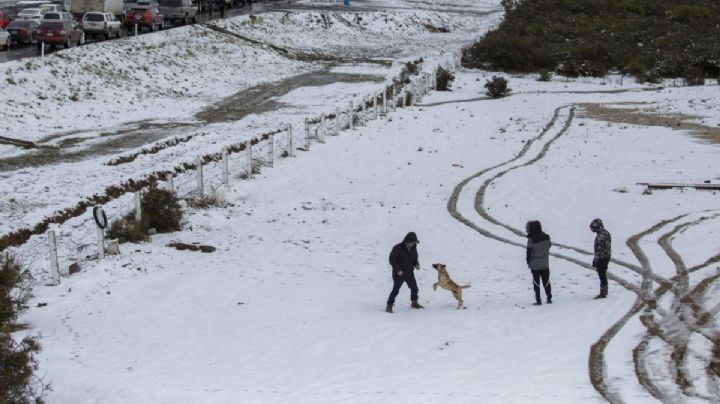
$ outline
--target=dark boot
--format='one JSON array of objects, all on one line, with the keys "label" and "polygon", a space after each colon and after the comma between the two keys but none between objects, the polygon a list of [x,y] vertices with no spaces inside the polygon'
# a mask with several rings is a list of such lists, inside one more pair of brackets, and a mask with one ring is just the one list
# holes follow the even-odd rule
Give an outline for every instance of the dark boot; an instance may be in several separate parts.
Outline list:
[{"label": "dark boot", "polygon": [[412,300],[411,307],[411,308],[418,309],[422,309],[425,307],[419,304],[418,304],[417,300]]},{"label": "dark boot", "polygon": [[535,290],[535,294],[536,302],[532,305],[536,305],[537,306],[542,305],[542,303],[540,291],[539,287],[536,287]]},{"label": "dark boot", "polygon": [[548,304],[552,304],[552,297],[548,297],[546,303]]},{"label": "dark boot", "polygon": [[600,294],[599,295],[595,297],[595,299],[599,299],[606,298],[607,296],[608,290],[607,286],[601,286]]},{"label": "dark boot", "polygon": [[393,304],[387,304],[386,307],[385,311],[388,313],[393,313]]}]

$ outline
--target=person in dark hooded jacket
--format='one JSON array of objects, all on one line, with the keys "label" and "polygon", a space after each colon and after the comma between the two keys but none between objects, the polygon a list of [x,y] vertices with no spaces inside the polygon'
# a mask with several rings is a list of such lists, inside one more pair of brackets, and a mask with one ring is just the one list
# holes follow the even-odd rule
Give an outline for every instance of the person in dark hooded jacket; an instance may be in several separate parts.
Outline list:
[{"label": "person in dark hooded jacket", "polygon": [[414,270],[419,269],[418,255],[417,250],[418,238],[414,232],[410,232],[405,237],[402,242],[394,246],[389,257],[389,262],[392,268],[393,288],[387,301],[386,312],[393,313],[393,306],[396,298],[403,283],[407,283],[411,293],[411,307],[417,309],[425,308],[418,304],[418,289],[414,274]]},{"label": "person in dark hooded jacket", "polygon": [[551,245],[550,237],[542,231],[542,227],[540,221],[531,221],[526,224],[527,239],[526,260],[527,264],[531,271],[533,278],[533,285],[536,301],[533,305],[542,305],[540,286],[540,282],[542,281],[546,296],[546,302],[551,305],[552,301],[551,284],[549,278],[550,274],[549,267],[549,252]]},{"label": "person in dark hooded jacket", "polygon": [[600,281],[600,294],[594,298],[596,299],[606,298],[608,294],[608,289],[607,272],[609,263],[611,259],[611,235],[604,227],[604,225],[601,219],[597,218],[592,221],[590,225],[590,230],[596,233],[596,236],[594,244],[594,252],[593,267],[597,270]]}]

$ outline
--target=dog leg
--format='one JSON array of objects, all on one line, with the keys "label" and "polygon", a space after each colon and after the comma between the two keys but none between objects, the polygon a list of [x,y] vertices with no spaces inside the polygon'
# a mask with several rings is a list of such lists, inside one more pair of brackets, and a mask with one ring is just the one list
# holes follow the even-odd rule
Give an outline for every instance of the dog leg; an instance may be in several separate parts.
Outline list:
[{"label": "dog leg", "polygon": [[433,284],[433,290],[436,291],[438,286],[439,284],[440,286],[440,282],[437,282]]}]

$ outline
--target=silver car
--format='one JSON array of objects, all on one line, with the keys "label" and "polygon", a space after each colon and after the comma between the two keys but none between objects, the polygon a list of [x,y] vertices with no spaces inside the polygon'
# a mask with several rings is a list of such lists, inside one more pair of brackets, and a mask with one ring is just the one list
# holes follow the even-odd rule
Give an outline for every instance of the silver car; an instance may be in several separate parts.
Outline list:
[{"label": "silver car", "polygon": [[82,22],[82,30],[88,35],[101,35],[108,39],[114,36],[120,38],[122,34],[122,22],[116,18],[114,14],[103,12],[88,12],[84,14]]}]

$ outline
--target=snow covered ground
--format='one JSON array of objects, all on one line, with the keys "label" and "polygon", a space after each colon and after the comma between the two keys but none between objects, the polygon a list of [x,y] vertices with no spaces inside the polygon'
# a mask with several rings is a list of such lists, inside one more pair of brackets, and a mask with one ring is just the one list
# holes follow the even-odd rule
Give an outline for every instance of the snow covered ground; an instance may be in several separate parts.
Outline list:
[{"label": "snow covered ground", "polygon": [[[329,138],[292,158],[281,158],[282,136],[276,137],[276,162],[248,180],[240,180],[245,154],[231,155],[231,186],[217,190],[229,206],[187,211],[182,232],[153,236],[149,243],[121,245],[122,255],[95,260],[90,212],[57,227],[62,270],[79,260],[83,272],[63,279],[60,286],[45,286],[49,278],[46,236],[36,236],[15,252],[32,270],[37,282],[32,307],[22,319],[41,340],[40,373],[53,387],[46,400],[52,403],[408,403],[462,403],[707,402],[718,396],[719,378],[706,370],[717,331],[718,296],[717,192],[647,191],[638,182],[718,182],[717,145],[711,139],[717,128],[715,83],[701,88],[643,87],[626,78],[537,81],[532,77],[509,77],[513,95],[495,100],[485,98],[482,87],[492,72],[460,71],[451,92],[432,92],[417,106],[391,112],[387,117]],[[93,111],[106,125],[119,128],[153,105],[163,119],[174,123],[246,87],[308,71],[363,75],[360,80],[297,88],[272,98],[280,108],[233,120],[190,125],[171,136],[194,135],[191,140],[118,166],[106,165],[111,158],[139,151],[134,147],[117,154],[3,173],[2,232],[29,225],[114,183],[162,170],[291,123],[302,146],[301,121],[364,100],[396,77],[404,61],[425,56],[427,68],[450,59],[464,39],[480,34],[497,20],[497,2],[395,0],[391,2],[362,2],[363,14],[327,11],[327,2],[305,1],[308,10],[232,19],[220,23],[235,34],[298,53],[338,59],[335,67],[285,58],[269,48],[235,44],[233,35],[219,51],[198,43],[218,33],[193,26],[204,34],[186,47],[168,42],[183,29],[139,37],[175,51],[208,52],[203,71],[170,65],[159,71],[157,97],[129,87],[139,103]],[[382,312],[391,286],[387,255],[408,230],[419,234],[421,312],[409,308],[409,291],[403,287],[393,315]],[[551,264],[554,304],[532,307],[532,282],[524,261],[522,227],[529,220],[539,219],[555,243]],[[602,217],[613,236],[610,299],[595,302],[599,281],[588,267],[593,238],[587,226],[594,217]],[[457,310],[449,291],[432,291],[435,261],[445,263],[454,281],[473,284],[464,294],[467,310]],[[52,131],[46,121],[55,116],[80,129],[89,121],[60,107],[27,127]],[[214,54],[233,51],[230,63],[253,74],[227,76],[206,88],[204,78],[217,76],[226,59]],[[164,246],[172,241],[207,243],[219,249],[211,254],[178,251]],[[112,218],[127,213],[133,204],[130,194],[104,205]],[[29,94],[44,87],[9,62],[13,77],[25,78]],[[208,164],[205,174],[210,190],[219,184],[219,165]],[[185,196],[196,179],[190,172],[175,179]],[[160,96],[188,79],[185,95]],[[450,34],[433,33],[425,25],[450,28]],[[88,46],[58,53],[96,52]],[[100,81],[90,80],[91,92],[102,91]],[[7,125],[24,126],[18,113]],[[36,63],[65,63],[58,56]],[[670,114],[685,124],[667,124]],[[397,59],[387,66],[374,58]],[[254,150],[261,160],[267,148]],[[133,55],[127,63],[142,65]]]},{"label": "snow covered ground", "polygon": [[[657,275],[670,279],[675,267],[649,243],[681,223],[694,222],[716,206],[714,192],[661,191],[646,195],[635,181],[693,181],[718,175],[703,163],[717,152],[717,145],[701,142],[682,131],[601,122],[581,113],[583,103],[661,102],[707,96],[714,88],[673,88],[647,92],[626,83],[625,92],[611,93],[619,84],[540,82],[527,78],[510,78],[517,95],[498,100],[455,102],[479,97],[488,72],[461,72],[453,92],[428,95],[421,106],[398,111],[363,128],[347,131],[291,159],[281,160],[249,181],[234,181],[224,194],[231,207],[190,211],[182,232],[155,236],[148,244],[123,246],[123,256],[85,262],[83,273],[64,279],[60,287],[37,287],[36,300],[49,306],[31,310],[24,318],[43,339],[41,367],[55,387],[48,397],[51,402],[144,402],[161,403],[222,402],[365,403],[438,402],[567,403],[604,401],[591,382],[588,369],[589,348],[633,306],[644,275],[613,263],[610,271],[638,289],[629,291],[613,282],[607,301],[592,300],[598,286],[593,272],[559,257],[551,260],[555,305],[532,308],[531,280],[520,248],[485,237],[454,219],[445,207],[455,186],[476,173],[509,160],[546,127],[557,107],[576,105],[575,117],[542,158],[496,179],[487,190],[484,206],[500,222],[519,229],[528,219],[539,219],[555,241],[590,251],[593,238],[586,225],[597,215],[604,219],[613,235],[615,256],[639,266],[624,241],[660,221],[689,213],[641,242]],[[603,359],[607,394],[632,403],[657,402],[636,378],[633,350],[647,332],[635,314],[608,343]],[[689,369],[698,397],[686,399],[673,382],[669,345],[654,337],[642,364],[667,397],[687,402],[708,400],[718,380],[707,377],[701,365],[708,354],[707,339],[694,333]],[[390,286],[387,253],[409,231],[416,231],[421,239],[419,280],[424,311],[410,310],[407,289],[402,290],[393,316],[382,311]],[[692,266],[720,253],[717,244],[702,235],[710,233],[716,219],[674,234],[672,242]],[[501,226],[487,223],[473,208],[476,188],[471,180],[459,193],[458,212],[487,231],[521,244],[525,240]],[[445,263],[455,281],[474,285],[464,293],[468,310],[456,310],[448,291],[432,292],[433,262]],[[180,252],[163,246],[172,240],[213,244],[219,250],[212,254]],[[526,163],[547,139],[540,137],[514,165]],[[589,262],[589,256],[558,247],[555,251]],[[715,302],[716,281],[708,290],[708,310]],[[672,301],[663,299],[655,315],[671,310]],[[717,273],[716,264],[704,269],[704,278]],[[567,94],[567,87],[599,93]],[[560,124],[569,118],[569,110],[558,115]]]}]

